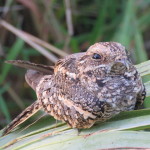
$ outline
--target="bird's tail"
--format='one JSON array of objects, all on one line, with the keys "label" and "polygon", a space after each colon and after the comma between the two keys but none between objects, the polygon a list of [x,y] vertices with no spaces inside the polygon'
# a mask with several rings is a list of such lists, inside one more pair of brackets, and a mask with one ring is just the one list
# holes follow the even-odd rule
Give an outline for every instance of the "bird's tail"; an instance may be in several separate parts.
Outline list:
[{"label": "bird's tail", "polygon": [[39,110],[41,109],[41,105],[40,107],[39,101],[36,101],[28,107],[20,114],[7,126],[6,127],[3,132],[2,136],[3,136],[9,133],[16,127],[25,121],[29,118]]}]

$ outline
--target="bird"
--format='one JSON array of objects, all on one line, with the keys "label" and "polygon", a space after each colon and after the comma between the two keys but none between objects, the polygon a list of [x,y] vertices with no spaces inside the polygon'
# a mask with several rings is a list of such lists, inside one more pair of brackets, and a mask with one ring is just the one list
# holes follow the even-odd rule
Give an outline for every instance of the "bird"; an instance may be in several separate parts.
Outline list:
[{"label": "bird", "polygon": [[115,42],[98,42],[88,48],[87,52],[82,52],[69,55],[64,58],[58,60],[54,66],[47,66],[45,65],[32,63],[27,61],[19,60],[10,60],[5,62],[21,67],[28,69],[25,75],[26,81],[32,89],[36,92],[37,100],[32,104],[28,107],[19,115],[5,128],[3,132],[3,136],[9,133],[16,127],[22,123],[38,111],[43,110],[47,113],[52,116],[56,119],[66,122],[71,128],[83,129],[92,127],[96,122],[103,122],[113,117],[121,112],[137,109],[143,104],[146,93],[145,88],[142,82],[140,75],[131,61],[129,56],[125,47],[119,43]]}]

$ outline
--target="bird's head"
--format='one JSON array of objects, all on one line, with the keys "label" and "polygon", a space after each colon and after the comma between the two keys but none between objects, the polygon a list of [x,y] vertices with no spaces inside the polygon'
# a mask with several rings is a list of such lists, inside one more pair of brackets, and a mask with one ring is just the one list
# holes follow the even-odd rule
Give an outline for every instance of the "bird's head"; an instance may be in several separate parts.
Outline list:
[{"label": "bird's head", "polygon": [[112,74],[116,75],[123,74],[124,72],[129,70],[130,63],[127,56],[126,52],[125,47],[120,44],[121,43],[111,42],[99,42],[101,43],[97,43],[89,47],[89,48],[85,54],[81,57],[80,58],[78,62],[78,65],[81,71],[86,72],[89,74],[100,75],[101,77],[106,75],[107,74]]}]

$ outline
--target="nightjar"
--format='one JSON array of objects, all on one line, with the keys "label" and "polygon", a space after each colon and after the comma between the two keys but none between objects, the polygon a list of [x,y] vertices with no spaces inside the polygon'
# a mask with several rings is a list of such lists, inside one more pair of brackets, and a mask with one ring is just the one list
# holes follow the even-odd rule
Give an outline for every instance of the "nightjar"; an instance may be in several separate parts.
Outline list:
[{"label": "nightjar", "polygon": [[35,113],[39,110],[42,109],[56,119],[61,120],[65,122],[73,128],[90,128],[95,122],[100,121],[104,121],[123,111],[129,111],[137,108],[143,103],[145,96],[145,89],[142,82],[141,78],[135,67],[129,59],[124,46],[119,43],[113,42],[101,42],[90,46],[87,52],[78,53],[70,55],[64,58],[59,60],[54,66],[48,66],[26,62],[18,60],[10,61],[6,61],[9,63],[26,68],[29,69],[28,70],[25,76],[27,82],[35,91],[37,95],[37,100],[32,105],[27,108],[6,127],[3,134],[4,135],[8,133]]}]

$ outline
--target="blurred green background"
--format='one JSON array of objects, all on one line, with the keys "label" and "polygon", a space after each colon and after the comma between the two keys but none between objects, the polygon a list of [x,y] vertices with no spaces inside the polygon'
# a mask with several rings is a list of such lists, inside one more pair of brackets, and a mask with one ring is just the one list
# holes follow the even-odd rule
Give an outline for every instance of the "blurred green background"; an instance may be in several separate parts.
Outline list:
[{"label": "blurred green background", "polygon": [[[58,48],[62,51],[69,54],[87,50],[90,45],[96,42],[103,41],[114,41],[122,43],[128,50],[134,63],[137,64],[150,59],[150,0],[77,0],[31,0],[0,0],[0,12],[1,18],[18,29],[31,34],[48,43],[49,43]],[[14,59],[28,60],[37,63],[52,65],[54,63],[49,59],[48,59],[35,49],[13,33],[13,29],[8,30],[0,21],[0,128],[2,128],[8,123],[27,106],[36,100],[36,96],[32,89],[27,84],[24,79],[25,70],[10,65],[4,64],[4,61]],[[150,107],[150,103],[147,99],[144,107]],[[56,58],[60,58],[60,55],[53,53]],[[144,81],[148,80],[148,76]]]}]

